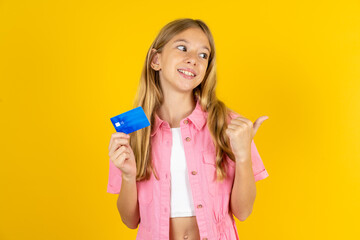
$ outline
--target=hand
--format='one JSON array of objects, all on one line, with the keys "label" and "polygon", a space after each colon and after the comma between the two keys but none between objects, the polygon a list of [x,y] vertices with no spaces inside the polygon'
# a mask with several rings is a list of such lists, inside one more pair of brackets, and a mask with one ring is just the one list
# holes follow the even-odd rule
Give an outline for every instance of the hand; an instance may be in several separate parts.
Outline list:
[{"label": "hand", "polygon": [[129,180],[132,179],[136,179],[136,166],[135,157],[132,149],[130,145],[129,144],[129,140],[130,136],[122,132],[117,132],[112,134],[110,141],[109,148],[109,155],[110,159],[114,164],[114,165],[120,169],[123,175],[122,177]]},{"label": "hand", "polygon": [[226,133],[230,140],[230,144],[233,152],[235,156],[236,161],[246,161],[251,160],[251,144],[252,140],[261,124],[269,117],[267,116],[262,116],[257,119],[253,125],[252,121],[240,115],[240,117],[235,118],[228,124],[228,128],[226,129]]}]

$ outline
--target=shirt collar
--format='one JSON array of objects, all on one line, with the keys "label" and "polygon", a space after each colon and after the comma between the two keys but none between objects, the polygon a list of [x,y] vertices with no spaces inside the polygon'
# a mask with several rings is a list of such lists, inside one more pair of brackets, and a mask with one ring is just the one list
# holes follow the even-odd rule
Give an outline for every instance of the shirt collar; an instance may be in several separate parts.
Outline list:
[{"label": "shirt collar", "polygon": [[[185,118],[181,120],[180,124],[182,125],[184,120],[186,119],[191,120],[188,122],[192,122],[198,130],[201,130],[205,124],[206,123],[207,113],[201,109],[201,105],[199,104],[199,100],[196,100],[196,105],[194,109],[190,115]],[[153,129],[151,135],[152,136],[154,136],[157,132],[162,124],[166,125],[169,129],[170,128],[169,124],[165,121],[161,119],[160,118],[156,113],[155,111],[154,114],[154,118]]]}]

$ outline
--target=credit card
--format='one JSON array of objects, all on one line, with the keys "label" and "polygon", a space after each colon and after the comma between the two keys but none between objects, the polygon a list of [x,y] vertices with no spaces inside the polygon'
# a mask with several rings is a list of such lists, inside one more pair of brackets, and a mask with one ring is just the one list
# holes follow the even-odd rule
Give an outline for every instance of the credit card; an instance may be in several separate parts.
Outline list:
[{"label": "credit card", "polygon": [[117,132],[123,132],[127,134],[131,133],[140,129],[141,129],[151,125],[146,116],[146,115],[141,106],[138,107],[133,109],[116,116],[111,118],[110,119],[115,128]]}]

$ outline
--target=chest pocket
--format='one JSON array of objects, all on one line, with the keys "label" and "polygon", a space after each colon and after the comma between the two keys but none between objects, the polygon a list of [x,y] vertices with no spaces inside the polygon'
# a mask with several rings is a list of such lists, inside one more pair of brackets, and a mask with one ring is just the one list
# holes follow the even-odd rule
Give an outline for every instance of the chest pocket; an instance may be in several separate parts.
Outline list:
[{"label": "chest pocket", "polygon": [[[216,154],[217,153],[213,152],[204,151],[202,155],[204,166],[205,173],[208,184],[208,186],[209,194],[214,197],[219,196],[226,194],[230,194],[232,185],[228,183],[229,179],[225,179],[222,181],[217,181],[216,178]],[[231,172],[231,167],[227,172],[228,175],[232,175]]]},{"label": "chest pocket", "polygon": [[211,196],[215,197],[217,194],[216,176],[216,172],[215,153],[213,152],[203,152],[202,156],[204,165],[204,169],[208,185],[208,189]]}]

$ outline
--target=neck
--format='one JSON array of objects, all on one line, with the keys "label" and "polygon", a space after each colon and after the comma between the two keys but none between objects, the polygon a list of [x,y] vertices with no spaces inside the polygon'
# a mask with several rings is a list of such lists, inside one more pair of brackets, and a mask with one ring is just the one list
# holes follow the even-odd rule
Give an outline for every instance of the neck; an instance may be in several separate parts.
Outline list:
[{"label": "neck", "polygon": [[190,115],[191,113],[194,109],[196,105],[196,101],[192,94],[190,95],[185,96],[181,94],[175,94],[170,97],[165,95],[163,104],[159,108],[157,113],[160,118],[165,121],[168,122],[171,128],[176,128],[180,127],[180,121]]}]

